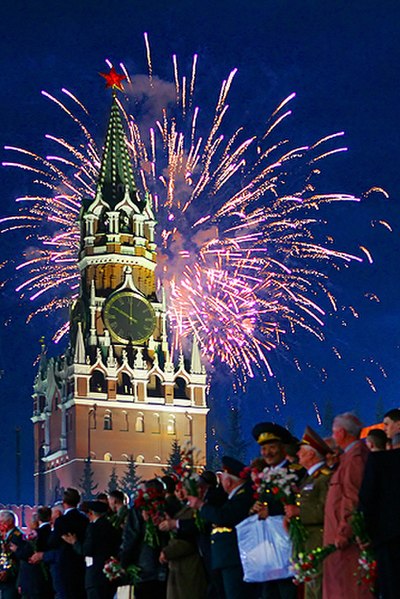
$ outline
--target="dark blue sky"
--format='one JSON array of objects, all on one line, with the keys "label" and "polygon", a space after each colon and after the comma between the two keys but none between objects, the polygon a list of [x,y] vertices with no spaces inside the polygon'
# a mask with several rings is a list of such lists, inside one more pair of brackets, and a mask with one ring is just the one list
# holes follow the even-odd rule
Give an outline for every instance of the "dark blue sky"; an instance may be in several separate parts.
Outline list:
[{"label": "dark blue sky", "polygon": [[[275,356],[275,368],[287,388],[288,403],[276,415],[273,406],[278,401],[270,384],[256,381],[241,400],[245,435],[255,420],[276,417],[283,423],[291,422],[298,435],[306,422],[316,425],[313,401],[323,413],[328,399],[337,411],[354,407],[368,423],[374,420],[378,399],[386,409],[397,404],[400,384],[398,380],[399,300],[398,269],[399,194],[400,184],[398,160],[400,40],[398,34],[400,7],[397,1],[300,0],[196,1],[191,0],[151,1],[71,0],[67,3],[17,1],[5,0],[0,7],[1,38],[0,67],[2,81],[0,143],[2,161],[9,158],[1,148],[5,145],[18,145],[47,153],[44,134],[49,132],[69,136],[69,122],[39,94],[42,88],[53,94],[66,87],[78,95],[91,109],[98,126],[99,142],[107,120],[109,100],[98,77],[106,58],[126,64],[132,73],[146,73],[143,32],[149,32],[155,74],[171,81],[171,55],[176,52],[182,64],[189,64],[195,51],[200,55],[198,89],[202,103],[212,108],[221,81],[234,66],[239,69],[231,95],[230,118],[260,132],[269,114],[282,99],[295,90],[294,114],[286,133],[300,144],[344,129],[349,152],[331,161],[323,177],[324,188],[359,194],[378,184],[389,192],[390,200],[376,197],[362,203],[359,214],[341,207],[334,213],[331,227],[339,246],[353,252],[361,243],[371,249],[376,262],[336,274],[332,283],[336,295],[359,310],[360,318],[343,327],[338,320],[329,321],[326,348],[302,335],[293,342],[304,366],[300,375],[284,352]],[[32,498],[31,386],[34,374],[32,363],[38,351],[38,339],[43,335],[50,339],[49,320],[37,319],[27,326],[23,323],[31,307],[20,301],[9,286],[2,288],[2,324],[0,342],[1,396],[0,459],[4,466],[0,472],[0,500],[11,500],[15,494],[14,427],[23,427],[23,488],[26,501]],[[1,169],[1,214],[14,213],[14,197],[33,191],[29,178],[15,170]],[[24,245],[19,238],[2,235],[0,239],[1,259],[18,255]],[[219,415],[224,412],[228,393],[225,382],[216,380],[211,394]],[[365,225],[371,220],[383,218],[393,225],[393,234]],[[385,379],[376,365],[366,363],[372,356],[389,374]],[[323,365],[330,375],[324,384],[316,373]],[[340,363],[329,349],[334,344],[345,356]],[[370,375],[378,391],[373,394],[364,377]],[[376,292],[380,302],[365,299],[364,292]]]}]

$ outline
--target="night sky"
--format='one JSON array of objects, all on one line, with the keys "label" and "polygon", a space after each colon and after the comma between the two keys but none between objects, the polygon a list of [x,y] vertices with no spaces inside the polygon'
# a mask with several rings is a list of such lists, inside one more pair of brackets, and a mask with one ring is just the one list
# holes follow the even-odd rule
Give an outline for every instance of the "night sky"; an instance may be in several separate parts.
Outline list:
[{"label": "night sky", "polygon": [[[383,187],[391,196],[371,195],[356,208],[341,206],[330,213],[330,228],[339,248],[355,253],[360,244],[370,249],[375,261],[336,272],[330,284],[341,304],[354,306],[360,314],[358,320],[342,314],[326,322],[326,343],[320,343],[302,333],[292,340],[293,354],[278,351],[272,360],[278,379],[285,384],[287,402],[284,406],[273,382],[253,381],[244,393],[234,395],[225,377],[216,376],[211,389],[212,417],[220,421],[230,404],[241,408],[244,435],[248,438],[252,423],[262,419],[277,419],[300,435],[306,422],[317,428],[315,405],[320,412],[355,409],[366,423],[374,422],[377,414],[397,405],[400,387],[398,375],[400,322],[398,316],[400,296],[398,270],[400,207],[400,171],[398,161],[400,39],[398,33],[400,6],[397,1],[326,0],[184,1],[72,0],[64,2],[5,0],[0,7],[1,38],[0,155],[2,162],[11,158],[2,148],[6,145],[18,145],[47,155],[49,148],[43,137],[47,132],[71,138],[70,122],[40,95],[42,89],[55,94],[66,86],[90,107],[96,127],[96,140],[102,143],[111,101],[97,72],[106,70],[104,59],[125,63],[131,73],[147,73],[143,33],[149,33],[155,75],[172,82],[171,54],[176,53],[182,65],[189,66],[194,53],[199,53],[198,90],[203,107],[213,109],[221,82],[235,66],[239,69],[230,97],[230,120],[260,133],[273,109],[292,92],[297,93],[290,122],[284,133],[298,144],[311,142],[329,133],[344,130],[349,151],[327,162],[321,182],[324,189],[361,195],[373,186]],[[0,449],[0,502],[15,499],[15,426],[22,429],[23,501],[30,502],[33,498],[31,396],[40,336],[52,339],[52,319],[36,318],[28,325],[24,324],[32,306],[18,298],[13,281],[1,289],[0,389],[1,405]],[[29,175],[13,169],[1,168],[1,215],[15,214],[15,197],[35,191]],[[1,260],[17,260],[26,244],[21,235],[0,235]],[[370,226],[371,219],[389,221],[394,231]],[[12,267],[2,269],[3,279],[12,276]],[[303,367],[300,373],[292,362],[296,355]],[[321,367],[328,371],[327,381],[320,378]],[[49,346],[49,354],[56,354],[62,349]],[[335,346],[343,357],[339,361],[331,346]],[[372,390],[365,377],[370,377],[377,391]],[[258,451],[252,443],[248,456]]]}]

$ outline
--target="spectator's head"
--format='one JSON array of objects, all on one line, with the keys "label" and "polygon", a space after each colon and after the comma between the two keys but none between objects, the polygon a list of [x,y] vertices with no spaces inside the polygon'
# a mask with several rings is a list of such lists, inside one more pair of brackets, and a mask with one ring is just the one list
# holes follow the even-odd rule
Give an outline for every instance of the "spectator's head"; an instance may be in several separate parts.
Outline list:
[{"label": "spectator's head", "polygon": [[245,468],[245,464],[236,459],[229,456],[224,456],[221,461],[223,470],[220,474],[220,479],[221,485],[225,492],[228,494],[237,487],[243,484],[243,478],[241,478],[241,474]]},{"label": "spectator's head", "polygon": [[298,452],[300,448],[300,444],[298,439],[294,437],[293,437],[290,443],[286,443],[285,446],[286,457],[289,462],[292,463],[296,463],[298,460]]},{"label": "spectator's head", "polygon": [[71,508],[71,507],[75,508],[79,505],[80,499],[80,494],[78,490],[75,488],[69,487],[67,488],[66,488],[63,494],[63,504],[65,508]]},{"label": "spectator's head", "polygon": [[38,508],[37,515],[39,523],[41,523],[50,522],[51,518],[52,511],[50,507],[48,506],[41,506]]},{"label": "spectator's head", "polygon": [[161,479],[165,486],[166,492],[168,494],[173,495],[175,491],[176,487],[176,479],[172,476],[168,475],[164,475]]},{"label": "spectator's head", "polygon": [[335,416],[332,427],[332,435],[338,447],[339,447],[343,450],[349,445],[358,439],[359,439],[362,428],[362,423],[355,415],[349,412],[348,412]]},{"label": "spectator's head", "polygon": [[88,515],[89,511],[88,504],[89,502],[85,500],[79,504],[79,511],[83,513],[84,514]]},{"label": "spectator's head", "polygon": [[38,514],[37,512],[33,512],[31,515],[30,521],[29,524],[29,528],[31,531],[36,530],[38,529],[39,525],[39,521]]},{"label": "spectator's head", "polygon": [[320,436],[309,426],[307,426],[300,442],[300,447],[298,451],[298,457],[301,465],[308,470],[318,463],[325,461],[325,456],[330,453],[330,448]]},{"label": "spectator's head", "polygon": [[254,438],[260,446],[260,452],[265,461],[268,466],[275,466],[282,462],[286,459],[286,446],[291,444],[293,442],[293,438],[289,431],[283,427],[273,422],[263,422],[258,424],[253,428],[252,433]]},{"label": "spectator's head", "polygon": [[400,409],[396,408],[391,410],[390,410],[384,415],[383,422],[384,426],[384,430],[388,438],[392,439],[395,434],[400,432]]},{"label": "spectator's head", "polygon": [[5,510],[0,510],[0,533],[6,533],[14,528],[16,524],[16,516],[14,512],[13,511],[4,509]]},{"label": "spectator's head", "polygon": [[56,502],[51,509],[51,524],[54,525],[55,520],[62,515],[63,515],[64,511],[64,507],[62,503],[60,502]]},{"label": "spectator's head", "polygon": [[215,489],[218,485],[218,479],[216,475],[213,471],[209,470],[204,470],[199,476],[197,483],[198,493],[199,497],[203,498],[209,489]]},{"label": "spectator's head", "polygon": [[388,439],[386,434],[383,430],[379,429],[371,429],[368,433],[366,439],[366,444],[369,449],[374,452],[377,451],[381,451],[385,450],[387,445]]},{"label": "spectator's head", "polygon": [[111,510],[115,513],[126,503],[125,498],[126,500],[124,493],[121,491],[116,489],[116,490],[111,491],[108,496],[108,503]]},{"label": "spectator's head", "polygon": [[155,478],[154,478],[149,480],[145,481],[144,485],[146,490],[153,490],[157,492],[157,494],[162,495],[165,493],[165,488],[164,484],[161,479]]},{"label": "spectator's head", "polygon": [[183,503],[186,501],[189,494],[188,490],[185,486],[184,484],[178,484],[175,489],[175,495],[178,500]]},{"label": "spectator's head", "polygon": [[108,497],[107,493],[103,492],[101,492],[97,494],[96,500],[99,501],[100,501],[108,505]]},{"label": "spectator's head", "polygon": [[97,500],[87,502],[88,514],[89,520],[93,522],[102,516],[106,515],[108,510],[108,504],[103,501],[96,499]]}]

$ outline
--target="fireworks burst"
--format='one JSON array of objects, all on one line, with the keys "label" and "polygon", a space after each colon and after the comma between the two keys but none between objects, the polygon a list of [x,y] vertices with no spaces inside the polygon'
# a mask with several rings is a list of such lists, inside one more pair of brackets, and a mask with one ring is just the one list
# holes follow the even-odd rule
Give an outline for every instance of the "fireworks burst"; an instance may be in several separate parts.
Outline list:
[{"label": "fireworks burst", "polygon": [[[295,95],[288,96],[275,110],[261,134],[248,136],[242,126],[227,133],[228,96],[237,70],[232,71],[221,86],[212,115],[202,112],[195,102],[198,56],[194,57],[190,74],[181,77],[177,57],[173,57],[174,85],[163,82],[154,75],[148,38],[145,34],[148,76],[131,76],[124,65],[120,65],[129,82],[119,102],[126,120],[129,146],[139,185],[152,201],[158,219],[158,278],[167,294],[174,349],[179,351],[184,340],[195,334],[204,357],[212,364],[223,361],[244,381],[259,369],[272,373],[268,353],[279,347],[287,347],[286,338],[301,328],[322,339],[327,310],[338,311],[337,302],[329,287],[329,271],[341,264],[373,259],[366,247],[360,247],[360,256],[336,249],[332,237],[323,233],[326,222],[320,217],[326,204],[360,201],[354,195],[317,192],[314,184],[324,159],[347,149],[337,145],[344,133],[329,135],[308,146],[292,146],[287,139],[276,139],[279,129],[291,114],[289,107]],[[39,194],[17,198],[21,208],[19,215],[1,219],[2,232],[25,229],[29,246],[16,270],[26,276],[17,287],[17,292],[41,303],[29,316],[65,308],[78,291],[79,275],[76,263],[79,243],[78,219],[82,197],[94,197],[101,156],[89,126],[89,111],[70,91],[62,89],[63,101],[43,91],[44,96],[59,107],[79,130],[79,144],[51,135],[45,137],[58,147],[57,155],[41,156],[21,148],[7,146],[19,159],[2,164],[30,171],[40,190]],[[156,107],[161,96],[164,102],[159,117],[149,128],[132,115],[140,105]],[[69,330],[65,323],[53,336],[56,342]],[[389,229],[385,221],[373,221]]]}]

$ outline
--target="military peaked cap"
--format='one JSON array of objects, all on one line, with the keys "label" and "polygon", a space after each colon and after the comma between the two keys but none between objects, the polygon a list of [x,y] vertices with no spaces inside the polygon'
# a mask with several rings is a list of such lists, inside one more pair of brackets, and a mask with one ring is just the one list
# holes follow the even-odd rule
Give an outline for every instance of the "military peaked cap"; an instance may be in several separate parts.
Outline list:
[{"label": "military peaked cap", "polygon": [[224,456],[221,461],[222,463],[223,471],[234,476],[240,477],[241,472],[245,469],[245,464],[234,458],[229,456]]},{"label": "military peaked cap", "polygon": [[87,502],[87,509],[97,514],[104,514],[108,512],[109,506],[105,502],[97,500],[95,500]]},{"label": "military peaked cap", "polygon": [[267,443],[280,442],[288,444],[293,442],[294,438],[288,430],[278,424],[271,422],[262,422],[255,425],[252,431],[252,435],[258,444],[262,445]]},{"label": "military peaked cap", "polygon": [[324,456],[332,451],[325,441],[319,436],[317,432],[313,430],[310,426],[307,426],[305,430],[302,438],[299,445],[309,445],[319,453]]}]

